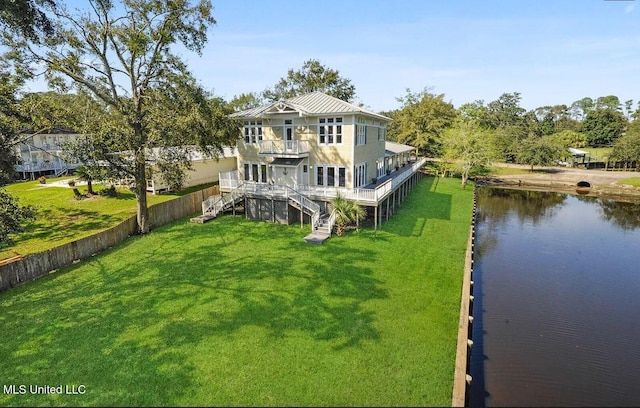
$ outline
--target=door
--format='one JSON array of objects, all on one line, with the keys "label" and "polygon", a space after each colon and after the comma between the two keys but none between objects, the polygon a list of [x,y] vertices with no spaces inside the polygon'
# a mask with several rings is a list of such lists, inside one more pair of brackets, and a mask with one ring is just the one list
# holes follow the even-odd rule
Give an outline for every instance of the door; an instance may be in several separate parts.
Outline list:
[{"label": "door", "polygon": [[284,133],[284,138],[285,152],[293,152],[295,146],[292,120],[285,120]]}]

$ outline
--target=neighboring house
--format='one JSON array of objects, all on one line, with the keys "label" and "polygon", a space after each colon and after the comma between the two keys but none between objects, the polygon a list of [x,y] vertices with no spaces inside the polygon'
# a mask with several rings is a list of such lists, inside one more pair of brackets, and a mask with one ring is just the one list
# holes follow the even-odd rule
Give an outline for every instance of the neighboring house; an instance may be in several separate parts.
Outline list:
[{"label": "neighboring house", "polygon": [[[185,172],[185,179],[182,187],[189,187],[219,181],[219,173],[229,172],[237,169],[237,149],[229,147],[224,147],[222,154],[218,157],[206,156],[199,152],[192,153],[191,158],[191,163],[192,169]],[[152,178],[147,181],[147,191],[156,194],[160,192],[169,190],[169,185],[162,178],[160,174],[155,174]]]},{"label": "neighboring house", "polygon": [[319,92],[318,91],[232,114],[242,125],[242,137],[238,144],[238,171],[220,174],[220,190],[228,195],[221,197],[212,197],[203,203],[203,216],[200,221],[215,217],[219,212],[241,200],[245,201],[245,211],[248,218],[287,223],[310,222],[314,231],[322,226],[331,231],[331,207],[327,203],[339,194],[371,209],[377,226],[381,206],[386,202],[386,214],[388,219],[391,196],[395,207],[401,186],[403,199],[406,194],[406,183],[414,183],[416,174],[425,161],[410,157],[413,147],[386,141],[387,128],[390,118]]},{"label": "neighboring house", "polygon": [[66,142],[74,141],[81,135],[71,129],[65,128],[53,128],[46,131],[35,132],[31,130],[24,130],[20,132],[20,139],[23,141],[16,147],[19,160],[18,164],[15,166],[15,170],[22,175],[23,179],[34,179],[42,175],[50,175],[59,176],[78,167],[80,163],[69,163],[64,160],[62,156],[63,151],[61,145]]}]

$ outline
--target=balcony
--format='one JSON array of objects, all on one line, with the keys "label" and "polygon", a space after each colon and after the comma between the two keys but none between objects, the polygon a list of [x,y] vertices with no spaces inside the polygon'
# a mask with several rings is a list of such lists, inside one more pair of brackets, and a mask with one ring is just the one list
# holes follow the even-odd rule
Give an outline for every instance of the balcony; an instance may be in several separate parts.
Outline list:
[{"label": "balcony", "polygon": [[[293,188],[308,197],[315,200],[328,201],[334,198],[339,194],[344,198],[355,201],[362,205],[377,205],[405,182],[410,177],[421,169],[426,162],[426,158],[421,158],[416,161],[398,170],[382,180],[378,180],[376,184],[371,184],[363,188],[326,187],[321,186],[297,185]],[[286,188],[282,186],[240,180],[239,171],[233,171],[219,174],[219,184],[221,192],[231,192],[240,188],[245,193],[249,192],[253,194],[273,197],[282,195]]]},{"label": "balcony", "polygon": [[299,141],[291,140],[293,141],[273,140],[263,140],[258,143],[259,148],[258,155],[262,157],[298,158],[309,157],[309,145],[308,141]]}]

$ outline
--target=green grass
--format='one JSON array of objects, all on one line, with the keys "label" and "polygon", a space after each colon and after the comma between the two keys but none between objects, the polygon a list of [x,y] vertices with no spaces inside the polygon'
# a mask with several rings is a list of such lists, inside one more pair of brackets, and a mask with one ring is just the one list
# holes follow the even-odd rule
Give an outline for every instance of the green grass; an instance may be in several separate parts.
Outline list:
[{"label": "green grass", "polygon": [[611,151],[614,149],[610,147],[601,147],[597,148],[591,147],[585,147],[583,148],[579,148],[579,150],[581,150],[589,152],[591,156],[592,160],[603,160],[601,159],[606,158],[610,157]]},{"label": "green grass", "polygon": [[624,179],[617,182],[617,184],[630,185],[634,187],[640,187],[640,178],[638,177],[632,177],[630,178]]},{"label": "green grass", "polygon": [[461,285],[472,204],[472,189],[460,190],[458,179],[422,179],[396,215],[376,233],[369,228],[329,240],[319,247],[302,241],[309,227],[279,225],[226,216],[201,225],[182,220],[154,230],[150,235],[134,237],[102,254],[44,278],[0,294],[0,323],[4,337],[0,345],[0,370],[4,384],[86,385],[85,395],[0,395],[0,405],[327,405],[392,406],[450,405],[454,368]]},{"label": "green grass", "polygon": [[[26,255],[44,251],[63,244],[82,238],[111,227],[137,213],[135,195],[128,189],[118,189],[118,197],[109,197],[95,196],[81,200],[75,200],[72,189],[64,187],[44,186],[37,181],[27,181],[6,186],[6,190],[18,198],[23,205],[29,204],[37,207],[38,211],[36,220],[25,225],[25,232],[12,235],[14,244],[0,249],[0,260],[13,256],[15,251],[22,255]],[[158,195],[148,195],[148,205],[156,204],[205,187],[199,186],[175,193]],[[73,177],[55,179],[49,179],[49,182],[63,180],[68,180]],[[103,186],[99,184],[94,186],[95,191],[102,190]],[[86,192],[86,186],[80,186],[79,191]]]}]

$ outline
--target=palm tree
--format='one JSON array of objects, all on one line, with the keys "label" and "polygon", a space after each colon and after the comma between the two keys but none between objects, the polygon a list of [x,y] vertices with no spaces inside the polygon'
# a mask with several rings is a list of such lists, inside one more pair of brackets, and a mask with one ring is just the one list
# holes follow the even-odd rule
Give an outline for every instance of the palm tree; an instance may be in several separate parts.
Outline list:
[{"label": "palm tree", "polygon": [[91,195],[97,194],[93,191],[92,182],[94,179],[92,172],[86,167],[81,165],[77,169],[76,167],[75,173],[78,179],[87,182],[87,193]]},{"label": "palm tree", "polygon": [[365,218],[366,212],[363,208],[354,201],[347,200],[339,194],[330,202],[336,213],[336,222],[335,220],[336,234],[341,237],[346,229],[349,224],[355,223],[358,230],[359,226],[359,221]]}]

